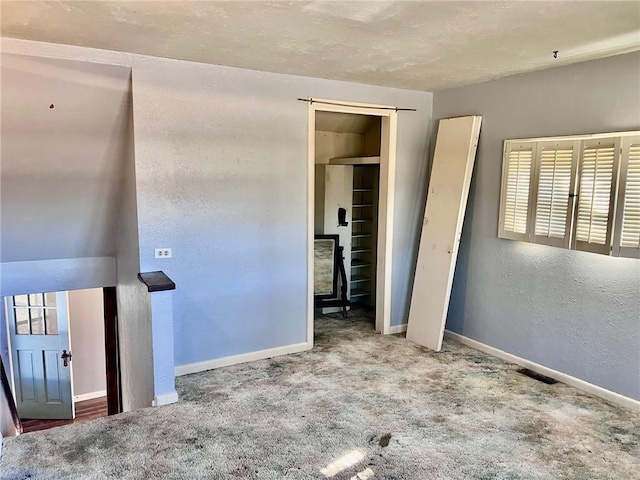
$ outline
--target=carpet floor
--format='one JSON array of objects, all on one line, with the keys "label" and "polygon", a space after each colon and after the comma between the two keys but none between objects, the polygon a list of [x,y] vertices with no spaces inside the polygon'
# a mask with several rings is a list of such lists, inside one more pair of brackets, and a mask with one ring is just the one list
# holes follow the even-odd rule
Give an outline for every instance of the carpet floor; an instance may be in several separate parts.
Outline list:
[{"label": "carpet floor", "polygon": [[139,410],[86,423],[26,434],[6,440],[0,465],[1,479],[153,479],[337,479],[358,480],[387,479],[640,479],[640,415],[559,383],[548,385],[518,373],[517,367],[449,340],[437,355],[406,340],[401,335],[385,336],[374,334],[370,312],[354,311],[349,320],[342,320],[339,314],[322,316],[316,322],[316,347],[311,351],[178,377],[179,404]]}]

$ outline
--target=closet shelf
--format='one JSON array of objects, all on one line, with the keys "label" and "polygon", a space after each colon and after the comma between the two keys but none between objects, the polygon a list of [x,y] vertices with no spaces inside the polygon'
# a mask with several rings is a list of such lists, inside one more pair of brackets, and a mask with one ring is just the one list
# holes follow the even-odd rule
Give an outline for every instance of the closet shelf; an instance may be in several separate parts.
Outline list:
[{"label": "closet shelf", "polygon": [[352,258],[351,268],[360,268],[367,267],[371,266],[371,264],[362,260],[355,258],[353,260]]},{"label": "closet shelf", "polygon": [[369,296],[370,294],[370,292],[363,289],[352,289],[351,292],[351,297],[356,297]]},{"label": "closet shelf", "polygon": [[366,282],[370,281],[370,277],[363,275],[352,275],[351,280],[352,283]]},{"label": "closet shelf", "polygon": [[359,157],[342,157],[329,159],[329,164],[338,165],[363,165],[380,164],[380,156],[363,156]]},{"label": "closet shelf", "polygon": [[371,188],[354,188],[353,191],[356,192],[371,192],[374,190]]},{"label": "closet shelf", "polygon": [[373,204],[355,204],[351,206],[354,208],[360,208],[369,207],[373,207]]},{"label": "closet shelf", "polygon": [[352,219],[352,223],[360,223],[371,222],[372,220],[371,218],[367,218],[365,219]]},{"label": "closet shelf", "polygon": [[364,238],[368,238],[372,237],[372,234],[354,234],[353,236],[352,234],[352,239]]},{"label": "closet shelf", "polygon": [[356,247],[351,250],[353,254],[362,253],[371,252],[371,249],[369,248],[362,248]]}]

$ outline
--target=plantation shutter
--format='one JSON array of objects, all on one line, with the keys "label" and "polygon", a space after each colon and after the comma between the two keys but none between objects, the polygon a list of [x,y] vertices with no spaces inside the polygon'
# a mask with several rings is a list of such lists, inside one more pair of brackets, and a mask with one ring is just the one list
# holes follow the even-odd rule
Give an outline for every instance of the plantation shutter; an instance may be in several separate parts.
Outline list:
[{"label": "plantation shutter", "polygon": [[612,233],[620,144],[619,138],[605,138],[597,140],[586,140],[582,142],[581,158],[579,163],[578,196],[576,209],[575,244],[575,249],[597,253],[610,254],[612,243]]},{"label": "plantation shutter", "polygon": [[530,234],[528,227],[531,193],[532,171],[535,155],[535,143],[531,142],[518,143],[506,142],[503,162],[502,195],[501,199],[498,237],[515,240],[527,240]]},{"label": "plantation shutter", "polygon": [[622,147],[620,183],[620,189],[618,203],[618,211],[616,227],[615,253],[620,256],[640,258],[640,136],[625,137],[622,142]]},{"label": "plantation shutter", "polygon": [[579,141],[561,141],[559,142],[539,142],[537,146],[537,183],[535,209],[534,236],[534,242],[555,246],[570,248],[571,221],[574,204],[573,200],[575,192],[575,179],[579,146]]}]

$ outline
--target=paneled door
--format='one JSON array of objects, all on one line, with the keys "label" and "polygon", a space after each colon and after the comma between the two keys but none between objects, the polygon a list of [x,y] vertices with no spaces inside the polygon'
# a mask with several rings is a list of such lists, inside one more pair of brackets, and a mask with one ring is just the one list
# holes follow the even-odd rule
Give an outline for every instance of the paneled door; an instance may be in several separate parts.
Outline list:
[{"label": "paneled door", "polygon": [[54,292],[12,296],[6,298],[10,334],[16,402],[20,419],[73,419],[75,414],[73,402],[67,292]]}]

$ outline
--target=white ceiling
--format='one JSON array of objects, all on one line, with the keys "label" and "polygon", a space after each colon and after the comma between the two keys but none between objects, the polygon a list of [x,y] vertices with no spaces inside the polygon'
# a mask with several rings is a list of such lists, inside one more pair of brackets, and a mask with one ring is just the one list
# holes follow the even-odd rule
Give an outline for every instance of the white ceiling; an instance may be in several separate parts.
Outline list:
[{"label": "white ceiling", "polygon": [[[437,2],[382,1],[301,1],[297,2],[219,1],[3,1],[1,5],[1,31],[3,36],[137,53],[268,71],[429,91],[477,82],[501,76],[596,58],[640,49],[640,2],[583,1]],[[559,50],[558,59],[553,58],[553,50]]]}]

